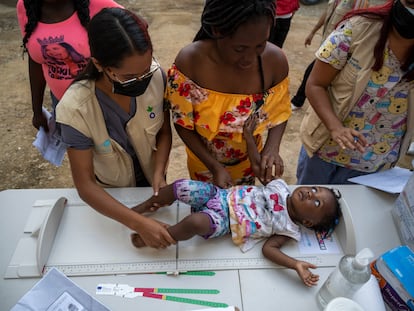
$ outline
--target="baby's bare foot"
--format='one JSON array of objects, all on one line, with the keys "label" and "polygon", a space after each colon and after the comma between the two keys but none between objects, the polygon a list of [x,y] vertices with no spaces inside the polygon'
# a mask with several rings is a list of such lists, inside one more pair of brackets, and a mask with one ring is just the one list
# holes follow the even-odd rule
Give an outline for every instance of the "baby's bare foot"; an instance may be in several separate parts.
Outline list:
[{"label": "baby's bare foot", "polygon": [[133,245],[137,248],[145,247],[146,245],[144,241],[142,239],[139,234],[135,233],[132,233],[131,236],[131,241]]}]

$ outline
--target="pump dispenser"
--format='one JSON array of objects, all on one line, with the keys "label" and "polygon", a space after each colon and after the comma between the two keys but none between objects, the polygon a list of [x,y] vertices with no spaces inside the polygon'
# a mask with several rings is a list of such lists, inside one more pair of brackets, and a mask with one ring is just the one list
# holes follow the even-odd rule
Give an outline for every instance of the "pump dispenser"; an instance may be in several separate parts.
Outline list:
[{"label": "pump dispenser", "polygon": [[364,248],[354,257],[349,255],[343,256],[335,270],[330,275],[320,289],[317,295],[317,299],[321,309],[325,308],[329,301],[337,297],[344,297],[352,299],[355,293],[370,279],[371,271],[369,266],[370,260],[375,256],[370,249]]}]

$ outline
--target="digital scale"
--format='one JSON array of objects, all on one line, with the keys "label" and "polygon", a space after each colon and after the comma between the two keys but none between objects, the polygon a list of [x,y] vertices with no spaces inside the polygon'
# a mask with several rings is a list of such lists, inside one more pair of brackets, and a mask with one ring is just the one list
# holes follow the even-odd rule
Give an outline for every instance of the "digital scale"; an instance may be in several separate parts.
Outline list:
[{"label": "digital scale", "polygon": [[[111,275],[141,273],[226,270],[241,269],[256,269],[275,268],[279,266],[264,258],[261,252],[263,241],[244,254],[232,241],[230,235],[209,240],[197,237],[181,242],[162,250],[146,247],[137,249],[130,242],[131,230],[119,223],[98,213],[83,202],[62,198],[57,199],[36,201],[25,227],[24,233],[17,246],[5,274],[5,278],[40,277],[54,267],[68,276]],[[297,242],[291,241],[283,246],[283,251],[293,257],[310,262],[321,267],[335,267],[343,254],[356,254],[356,243],[353,223],[347,203],[342,198],[340,202],[343,216],[335,230],[333,237],[339,243],[339,252],[332,253],[302,254]],[[189,207],[181,203],[159,209],[154,215],[155,219],[171,224],[175,223],[189,213]]]}]

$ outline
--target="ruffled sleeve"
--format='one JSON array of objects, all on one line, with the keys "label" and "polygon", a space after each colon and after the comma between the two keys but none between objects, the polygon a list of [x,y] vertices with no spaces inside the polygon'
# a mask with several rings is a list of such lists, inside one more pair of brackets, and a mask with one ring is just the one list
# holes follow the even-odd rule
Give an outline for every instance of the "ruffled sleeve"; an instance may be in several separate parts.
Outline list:
[{"label": "ruffled sleeve", "polygon": [[265,131],[287,120],[291,113],[289,91],[288,92],[289,80],[287,78],[277,85],[262,94],[251,94],[253,95],[223,93],[203,88],[184,75],[173,65],[168,72],[168,80],[166,94],[166,99],[169,103],[171,108],[173,121],[174,123],[191,130],[195,130],[209,141],[217,137],[223,137],[238,142],[243,141],[243,126],[247,118],[256,111],[258,111],[260,120],[254,135],[261,134]]}]

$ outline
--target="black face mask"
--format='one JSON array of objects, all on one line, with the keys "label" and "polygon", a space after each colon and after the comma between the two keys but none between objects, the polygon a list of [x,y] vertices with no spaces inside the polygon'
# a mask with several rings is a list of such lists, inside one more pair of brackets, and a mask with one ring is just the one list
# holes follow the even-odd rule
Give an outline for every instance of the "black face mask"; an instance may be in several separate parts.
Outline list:
[{"label": "black face mask", "polygon": [[136,97],[141,95],[144,94],[151,80],[152,76],[152,75],[142,80],[134,80],[130,82],[125,83],[121,83],[113,80],[111,79],[113,87],[112,86],[112,91],[114,94],[118,94],[131,97]]},{"label": "black face mask", "polygon": [[414,39],[414,15],[399,1],[401,0],[396,0],[391,10],[391,21],[393,25],[397,31],[403,38],[408,39]]}]

